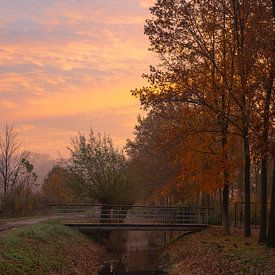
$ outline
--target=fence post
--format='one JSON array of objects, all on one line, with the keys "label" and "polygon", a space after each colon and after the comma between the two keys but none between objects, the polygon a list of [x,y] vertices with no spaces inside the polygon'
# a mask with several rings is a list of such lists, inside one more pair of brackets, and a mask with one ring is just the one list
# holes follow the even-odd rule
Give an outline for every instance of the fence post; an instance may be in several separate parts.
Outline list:
[{"label": "fence post", "polygon": [[257,203],[255,203],[254,212],[255,210],[255,215],[254,216],[255,220],[254,224],[256,228],[257,224]]},{"label": "fence post", "polygon": [[201,222],[201,209],[199,207],[199,217],[198,224],[202,223]]},{"label": "fence post", "polygon": [[241,206],[240,211],[240,225],[244,224],[243,223],[243,204],[241,201],[240,206]]},{"label": "fence post", "polygon": [[235,202],[234,205],[234,227],[237,227],[237,202]]}]

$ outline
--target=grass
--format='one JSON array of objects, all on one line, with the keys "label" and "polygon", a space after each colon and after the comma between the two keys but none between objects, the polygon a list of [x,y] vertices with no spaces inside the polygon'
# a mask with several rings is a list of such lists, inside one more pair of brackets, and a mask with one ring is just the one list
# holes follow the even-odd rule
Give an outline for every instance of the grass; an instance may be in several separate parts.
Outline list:
[{"label": "grass", "polygon": [[172,275],[173,274],[275,274],[275,250],[259,244],[258,245],[256,233],[253,237],[245,238],[240,230],[235,230],[231,236],[223,236],[219,228],[217,227],[205,231],[181,237],[167,246],[163,251],[163,256]]},{"label": "grass", "polygon": [[52,223],[44,223],[28,226],[13,230],[2,236],[0,240],[0,274],[47,274],[53,272],[60,274],[70,267],[69,266],[72,262],[77,261],[79,256],[83,253],[88,255],[93,244],[90,240],[79,232],[63,226],[59,224],[51,222]]}]

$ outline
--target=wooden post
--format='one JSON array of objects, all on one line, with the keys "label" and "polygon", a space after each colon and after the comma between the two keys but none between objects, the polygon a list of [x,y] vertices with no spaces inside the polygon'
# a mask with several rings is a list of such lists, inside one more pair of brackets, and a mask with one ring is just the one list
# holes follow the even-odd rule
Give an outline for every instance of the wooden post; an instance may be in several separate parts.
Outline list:
[{"label": "wooden post", "polygon": [[240,203],[240,226],[243,222],[243,203]]},{"label": "wooden post", "polygon": [[255,221],[254,224],[255,222],[255,228],[257,225],[257,203],[255,203],[254,211],[255,211],[254,217]]},{"label": "wooden post", "polygon": [[235,202],[234,205],[234,227],[237,227],[237,202]]}]

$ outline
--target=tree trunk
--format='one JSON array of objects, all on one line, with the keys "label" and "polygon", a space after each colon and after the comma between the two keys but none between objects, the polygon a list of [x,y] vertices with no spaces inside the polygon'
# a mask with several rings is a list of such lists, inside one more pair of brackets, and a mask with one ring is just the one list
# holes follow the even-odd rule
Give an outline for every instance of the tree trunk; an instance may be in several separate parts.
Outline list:
[{"label": "tree trunk", "polygon": [[267,241],[267,245],[273,247],[275,247],[275,155],[273,155],[273,173],[272,188],[271,201],[270,212],[269,223]]},{"label": "tree trunk", "polygon": [[223,234],[226,235],[230,235],[230,226],[229,209],[229,185],[227,184],[225,184],[222,191],[223,195],[223,220],[222,218]]},{"label": "tree trunk", "polygon": [[[229,185],[229,181],[228,160],[228,155],[226,145],[227,147],[228,133],[227,134],[228,127],[224,120],[223,122],[222,131],[222,147],[223,151],[224,171],[224,180],[222,194],[223,199],[222,206],[222,218],[223,234],[226,235],[230,235],[230,226],[229,207],[229,193],[230,189]],[[224,103],[224,99],[223,97],[223,101]]]},{"label": "tree trunk", "polygon": [[264,115],[263,128],[263,146],[262,169],[262,176],[261,199],[261,220],[260,229],[259,242],[266,242],[267,218],[267,166],[268,156],[267,158],[268,150],[268,135],[270,123],[270,108],[271,98],[273,90],[274,68],[274,53],[275,49],[274,30],[275,6],[275,1],[272,0],[273,25],[272,38],[271,45],[272,43],[272,52],[271,69],[268,86],[267,87],[267,91],[265,101]]},{"label": "tree trunk", "polygon": [[244,235],[247,237],[251,236],[251,229],[250,210],[250,174],[251,166],[250,151],[250,147],[248,134],[248,130],[245,126],[244,131],[243,141],[244,143],[244,149],[245,169],[245,205],[244,230]]},{"label": "tree trunk", "polygon": [[[273,150],[272,155],[273,153],[273,175],[272,184],[271,203],[270,210],[269,223],[267,241],[267,245],[270,246],[275,247],[275,155],[274,148],[272,148]],[[272,44],[272,63],[271,74],[274,78],[275,70],[275,34],[274,30],[275,20],[275,0],[272,0],[272,9],[273,19]],[[272,94],[273,90],[273,77],[272,79],[271,92]]]},{"label": "tree trunk", "polygon": [[267,219],[267,172],[268,150],[268,137],[270,122],[270,109],[271,97],[273,89],[273,74],[271,70],[271,72],[266,95],[264,112],[263,131],[263,152],[261,168],[261,181],[262,179],[261,186],[261,218],[260,229],[259,242],[264,242],[266,241]]},{"label": "tree trunk", "polygon": [[111,212],[112,206],[111,206],[107,204],[102,204],[101,211],[100,223],[110,223],[111,221]]},{"label": "tree trunk", "polygon": [[262,178],[261,187],[261,217],[260,226],[259,241],[260,243],[264,243],[266,240],[267,220],[267,156],[263,156],[261,167],[262,171],[261,172],[261,180]]},{"label": "tree trunk", "polygon": [[4,196],[8,195],[7,194],[7,184],[5,179],[4,184]]}]

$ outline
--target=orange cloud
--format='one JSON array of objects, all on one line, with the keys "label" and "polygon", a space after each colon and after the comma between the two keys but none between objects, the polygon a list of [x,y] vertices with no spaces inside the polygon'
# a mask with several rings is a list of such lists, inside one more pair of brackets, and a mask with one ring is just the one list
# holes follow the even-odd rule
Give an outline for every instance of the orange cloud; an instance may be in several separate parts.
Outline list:
[{"label": "orange cloud", "polygon": [[[89,127],[95,126],[96,130],[106,132],[112,135],[117,143],[122,145],[131,134],[135,123],[135,118],[139,111],[137,100],[131,97],[130,90],[145,85],[141,75],[155,59],[148,51],[148,41],[143,32],[144,21],[148,16],[148,5],[153,1],[126,0],[60,1],[45,0],[41,1],[31,1],[27,6],[19,1],[5,1],[0,8],[0,26],[1,45],[0,68],[0,123],[7,121],[15,122],[22,137],[31,150],[39,152],[50,152],[53,156],[59,150],[63,151],[71,136],[79,131],[88,131]],[[65,129],[62,123],[71,126]]]},{"label": "orange cloud", "polygon": [[145,8],[149,8],[149,7],[153,6],[156,1],[154,0],[141,0],[139,1],[141,6]]}]

